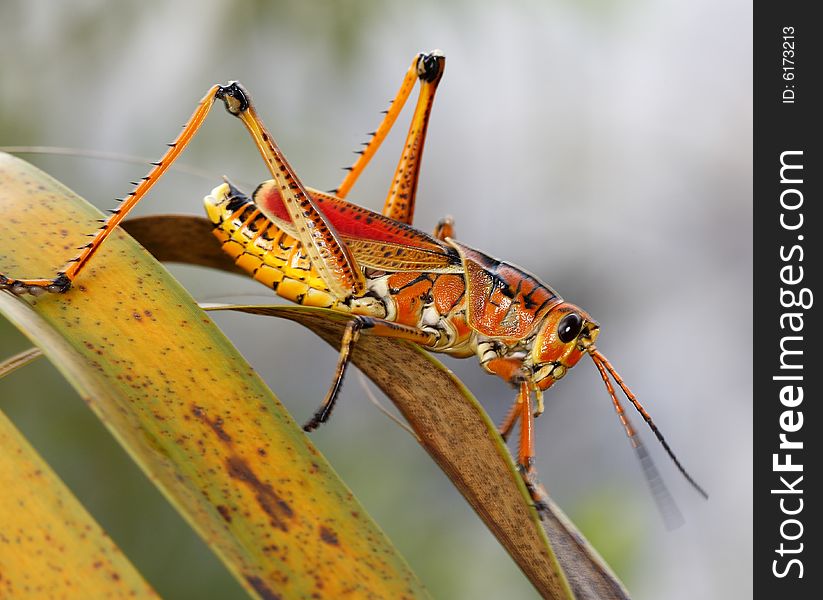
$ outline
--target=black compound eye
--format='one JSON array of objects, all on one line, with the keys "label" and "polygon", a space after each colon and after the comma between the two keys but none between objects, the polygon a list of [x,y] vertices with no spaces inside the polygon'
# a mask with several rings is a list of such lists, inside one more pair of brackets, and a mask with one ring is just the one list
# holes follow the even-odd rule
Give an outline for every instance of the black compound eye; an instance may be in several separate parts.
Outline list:
[{"label": "black compound eye", "polygon": [[562,343],[566,343],[570,342],[578,336],[583,326],[583,319],[578,313],[569,313],[561,319],[558,325],[558,336]]}]

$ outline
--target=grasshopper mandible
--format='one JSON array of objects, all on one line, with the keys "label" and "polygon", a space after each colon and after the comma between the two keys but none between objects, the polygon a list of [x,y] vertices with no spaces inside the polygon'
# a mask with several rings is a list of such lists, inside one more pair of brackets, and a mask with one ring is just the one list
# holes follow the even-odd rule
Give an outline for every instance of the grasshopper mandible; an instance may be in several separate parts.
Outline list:
[{"label": "grasshopper mandible", "polygon": [[[327,194],[304,186],[259,118],[246,90],[237,82],[212,86],[160,161],[149,172],[61,272],[51,279],[12,279],[0,274],[0,288],[19,294],[66,293],[110,233],[153,186],[194,137],[217,99],[247,127],[272,176],[248,197],[226,181],[205,198],[206,209],[223,248],[245,271],[283,297],[303,305],[329,308],[351,315],[343,336],[334,379],[323,402],[303,428],[309,432],[330,418],[352,350],[360,335],[376,335],[397,338],[458,357],[476,356],[484,370],[505,380],[517,389],[516,399],[499,430],[505,439],[521,420],[517,464],[535,497],[533,419],[544,411],[543,392],[559,380],[586,354],[596,365],[631,444],[646,458],[639,440],[612,385],[612,378],[640,413],[683,475],[702,496],[708,497],[679,462],[651,418],[611,364],[595,347],[600,327],[590,315],[517,266],[493,258],[456,240],[452,220],[442,219],[431,236],[412,227],[421,158],[433,100],[445,66],[445,57],[438,51],[415,56],[388,111],[337,189]],[[346,201],[346,196],[387,135],[418,80],[419,94],[404,147],[381,215]]]}]

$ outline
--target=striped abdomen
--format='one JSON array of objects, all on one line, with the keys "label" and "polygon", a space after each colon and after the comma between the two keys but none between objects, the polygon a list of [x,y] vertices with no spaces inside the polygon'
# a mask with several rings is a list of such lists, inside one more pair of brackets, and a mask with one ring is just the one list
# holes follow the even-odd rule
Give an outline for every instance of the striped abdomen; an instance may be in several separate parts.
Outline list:
[{"label": "striped abdomen", "polygon": [[223,185],[204,199],[208,216],[215,226],[213,232],[220,241],[224,251],[233,258],[238,266],[282,297],[302,305],[329,308],[344,312],[351,312],[354,308],[358,314],[383,317],[385,312],[381,303],[372,298],[363,301],[339,299],[333,296],[302,250],[301,243],[263,215],[253,202],[244,195],[227,195]]},{"label": "striped abdomen", "polygon": [[205,200],[207,212],[215,226],[214,234],[221,242],[223,250],[232,257],[237,265],[282,297],[299,304],[382,318],[440,334],[440,347],[453,353],[470,354],[467,345],[472,332],[465,320],[465,282],[461,273],[397,272],[364,268],[367,282],[367,294],[361,298],[336,298],[329,290],[302,250],[302,243],[261,212],[258,206],[247,197],[226,186],[219,186]]}]

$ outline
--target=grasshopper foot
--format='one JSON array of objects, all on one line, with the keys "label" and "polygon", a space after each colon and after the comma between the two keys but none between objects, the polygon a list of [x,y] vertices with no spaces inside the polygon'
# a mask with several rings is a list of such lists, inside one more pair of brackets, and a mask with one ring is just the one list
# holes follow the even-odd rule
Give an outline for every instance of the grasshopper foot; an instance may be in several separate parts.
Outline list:
[{"label": "grasshopper foot", "polygon": [[39,296],[48,293],[64,293],[69,290],[72,284],[71,280],[63,273],[59,273],[54,279],[48,280],[24,280],[12,279],[0,274],[0,290],[7,289],[17,296],[28,294],[35,296]]},{"label": "grasshopper foot", "polygon": [[303,430],[306,432],[311,432],[317,429],[321,425],[327,421],[331,413],[331,409],[333,408],[333,403],[325,403],[324,403],[303,426]]},{"label": "grasshopper foot", "polygon": [[315,430],[320,425],[320,421],[315,416],[304,424],[302,428],[306,433],[311,432]]},{"label": "grasshopper foot", "polygon": [[533,465],[533,460],[531,460],[528,465],[517,464],[517,469],[523,479],[534,506],[541,520],[545,518],[545,514],[549,511],[548,497],[545,490],[538,480],[536,471]]},{"label": "grasshopper foot", "polygon": [[315,430],[323,423],[327,420],[327,416],[320,413],[316,413],[313,417],[304,424],[302,428],[306,432],[311,432]]}]

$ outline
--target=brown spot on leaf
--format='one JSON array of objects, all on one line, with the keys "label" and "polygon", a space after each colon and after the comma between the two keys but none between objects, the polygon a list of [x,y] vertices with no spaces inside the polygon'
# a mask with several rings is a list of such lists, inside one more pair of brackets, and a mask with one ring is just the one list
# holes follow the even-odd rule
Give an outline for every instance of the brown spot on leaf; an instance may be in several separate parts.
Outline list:
[{"label": "brown spot on leaf", "polygon": [[256,576],[246,576],[246,580],[259,595],[265,600],[279,600],[282,598],[278,594],[274,593],[262,579]]},{"label": "brown spot on leaf", "polygon": [[196,405],[192,405],[192,414],[199,420],[210,427],[215,433],[220,440],[228,444],[232,442],[232,437],[223,430],[223,420],[219,417],[213,420],[209,419],[202,407]]},{"label": "brown spot on leaf", "polygon": [[238,456],[232,456],[227,459],[226,467],[230,476],[246,484],[254,491],[256,500],[261,508],[270,518],[271,525],[285,532],[288,528],[285,519],[294,517],[294,513],[289,504],[278,495],[270,484],[262,483],[245,460]]},{"label": "brown spot on leaf", "polygon": [[231,518],[230,510],[227,506],[223,505],[218,505],[216,508],[219,513],[224,520],[229,523],[232,521],[232,516]]},{"label": "brown spot on leaf", "polygon": [[337,536],[335,532],[325,526],[321,525],[319,529],[320,538],[326,543],[330,545],[337,546],[339,545],[339,541]]}]

